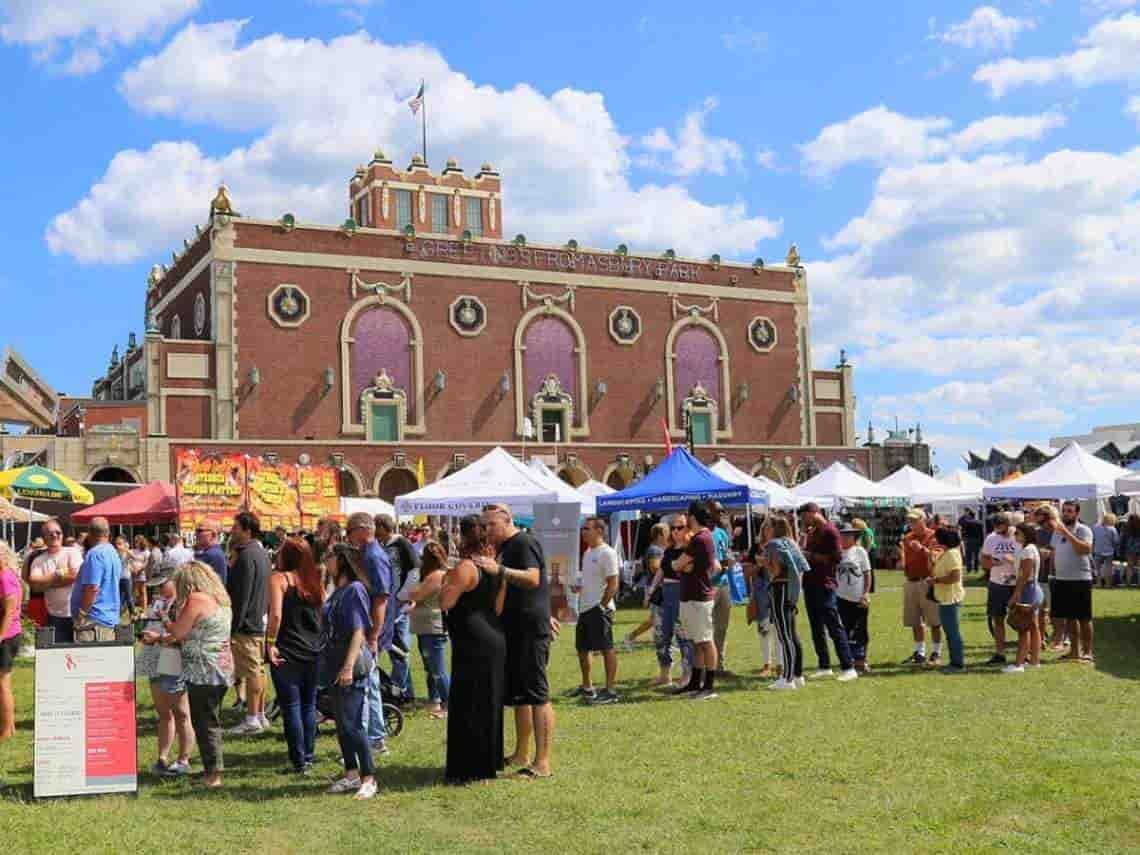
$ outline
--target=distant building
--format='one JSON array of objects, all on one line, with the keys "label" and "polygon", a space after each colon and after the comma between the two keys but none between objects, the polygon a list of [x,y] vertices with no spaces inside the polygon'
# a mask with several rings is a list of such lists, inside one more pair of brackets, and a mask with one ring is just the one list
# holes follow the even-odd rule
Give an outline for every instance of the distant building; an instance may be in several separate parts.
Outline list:
[{"label": "distant building", "polygon": [[1027,474],[1040,466],[1069,444],[1075,441],[1092,455],[1116,465],[1126,467],[1140,459],[1140,422],[1120,425],[1094,427],[1089,434],[1053,437],[1046,445],[1032,443],[996,445],[986,450],[970,450],[963,456],[969,470],[980,477],[996,482],[1014,473]]},{"label": "distant building", "polygon": [[867,439],[863,446],[869,452],[869,477],[877,481],[908,465],[925,474],[933,474],[930,446],[924,442],[921,425],[908,429],[901,429],[896,425],[895,429],[887,429],[885,440],[878,441],[873,425],[869,423]]}]

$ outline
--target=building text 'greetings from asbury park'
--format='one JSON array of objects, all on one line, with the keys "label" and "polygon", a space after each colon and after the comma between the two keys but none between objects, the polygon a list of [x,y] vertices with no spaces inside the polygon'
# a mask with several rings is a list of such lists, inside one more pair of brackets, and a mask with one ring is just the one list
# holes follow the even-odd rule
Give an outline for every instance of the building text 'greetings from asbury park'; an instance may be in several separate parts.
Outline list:
[{"label": "building text 'greetings from asbury park'", "polygon": [[471,264],[503,266],[516,266],[572,273],[603,275],[626,275],[635,277],[690,282],[698,282],[701,270],[699,265],[664,259],[644,259],[616,253],[607,254],[511,245],[509,246],[446,240],[421,239],[416,241],[416,253],[425,260],[444,259]]}]

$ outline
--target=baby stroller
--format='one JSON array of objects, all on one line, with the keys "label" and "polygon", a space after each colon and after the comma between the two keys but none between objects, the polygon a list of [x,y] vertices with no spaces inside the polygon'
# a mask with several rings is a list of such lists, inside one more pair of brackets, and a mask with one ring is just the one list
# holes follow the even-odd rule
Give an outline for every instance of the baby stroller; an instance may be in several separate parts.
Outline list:
[{"label": "baby stroller", "polygon": [[[381,693],[382,713],[384,717],[386,736],[392,738],[400,735],[404,725],[404,714],[401,708],[405,701],[403,688],[395,686],[390,676],[384,669],[377,666]],[[326,686],[318,687],[316,707],[319,715],[318,723],[334,720],[334,711]],[[270,721],[276,722],[280,716],[280,708],[276,698],[267,704],[266,714]]]}]

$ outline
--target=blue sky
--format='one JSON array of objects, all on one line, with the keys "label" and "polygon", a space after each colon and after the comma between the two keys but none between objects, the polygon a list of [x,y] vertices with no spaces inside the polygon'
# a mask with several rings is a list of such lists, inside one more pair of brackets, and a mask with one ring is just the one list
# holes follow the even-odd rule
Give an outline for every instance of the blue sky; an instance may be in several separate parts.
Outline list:
[{"label": "blue sky", "polygon": [[308,1],[239,4],[199,0],[0,0],[0,68],[8,94],[0,139],[7,189],[0,236],[4,336],[61,391],[84,394],[114,345],[141,328],[146,273],[204,221],[212,188],[225,179],[239,211],[267,217],[294,210],[302,220],[334,222],[342,218],[345,181],[378,144],[403,163],[416,149],[419,134],[405,103],[422,76],[428,80],[429,160],[455,156],[470,173],[488,159],[504,172],[506,230],[544,239],[730,257],[780,259],[795,240],[808,267],[816,367],[832,364],[842,346],[856,364],[861,424],[921,420],[942,469],[955,468],[962,449],[1013,439],[1035,439],[1138,418],[1140,335],[1134,323],[1140,304],[1140,12],[1130,0],[978,3],[718,3],[694,15],[692,3],[463,4]]}]

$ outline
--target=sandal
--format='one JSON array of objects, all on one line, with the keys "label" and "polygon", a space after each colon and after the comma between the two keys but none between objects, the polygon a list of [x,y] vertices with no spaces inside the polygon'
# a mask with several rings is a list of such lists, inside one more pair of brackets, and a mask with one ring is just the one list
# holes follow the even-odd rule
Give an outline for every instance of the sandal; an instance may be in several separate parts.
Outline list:
[{"label": "sandal", "polygon": [[518,770],[512,777],[521,780],[544,780],[553,778],[553,773],[541,774],[528,766]]}]

